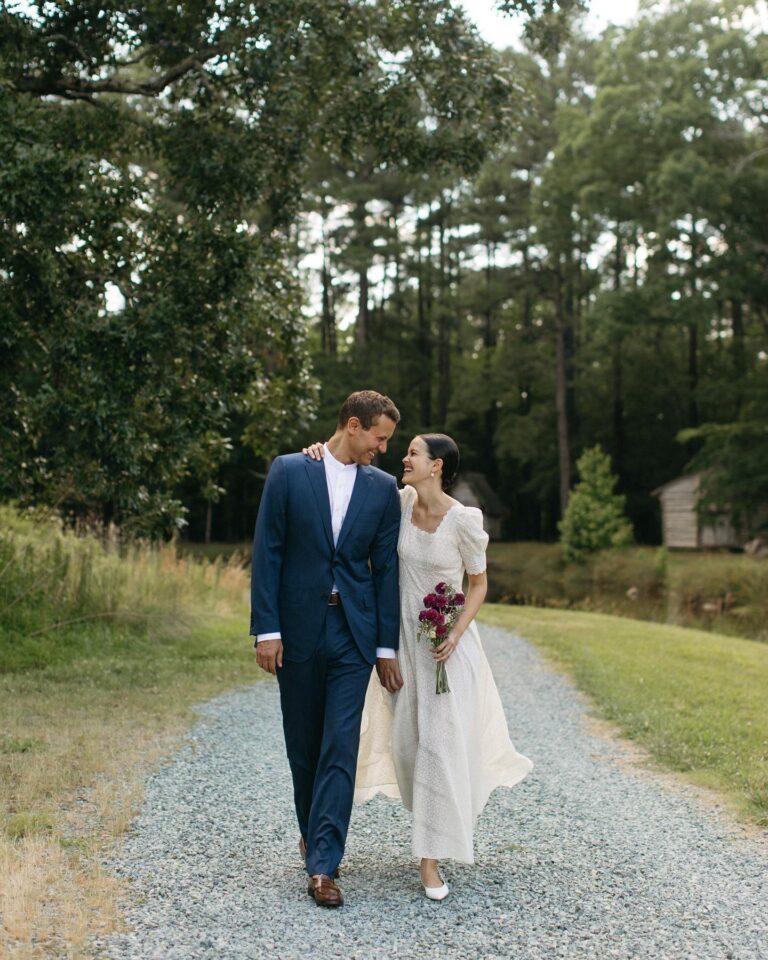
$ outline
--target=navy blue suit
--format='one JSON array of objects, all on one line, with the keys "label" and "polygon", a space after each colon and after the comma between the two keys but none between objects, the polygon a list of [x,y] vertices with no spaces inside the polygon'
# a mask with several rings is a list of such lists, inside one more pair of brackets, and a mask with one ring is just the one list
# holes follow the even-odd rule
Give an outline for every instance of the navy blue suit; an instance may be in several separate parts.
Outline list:
[{"label": "navy blue suit", "polygon": [[[334,547],[324,463],[299,453],[276,458],[269,472],[257,518],[253,549],[251,604],[251,635],[281,632],[284,662],[278,673],[286,747],[293,778],[295,802],[300,831],[307,844],[307,871],[332,875],[342,858],[351,812],[362,710],[377,646],[398,649],[399,617],[397,542],[401,517],[395,478],[375,468],[360,466],[342,527]],[[329,606],[328,599],[335,582],[342,605]]]}]

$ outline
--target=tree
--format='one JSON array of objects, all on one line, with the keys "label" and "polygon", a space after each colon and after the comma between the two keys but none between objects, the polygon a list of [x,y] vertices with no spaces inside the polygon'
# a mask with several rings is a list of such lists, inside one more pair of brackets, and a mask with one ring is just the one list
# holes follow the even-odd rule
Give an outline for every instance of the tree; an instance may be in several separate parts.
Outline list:
[{"label": "tree", "polygon": [[580,479],[571,495],[565,516],[559,525],[565,558],[572,561],[582,561],[588,554],[604,549],[623,546],[632,541],[632,526],[624,516],[625,497],[613,493],[617,479],[611,474],[610,459],[598,445],[584,452],[576,464]]},{"label": "tree", "polygon": [[739,420],[729,423],[707,423],[696,429],[681,432],[680,439],[684,441],[696,440],[701,448],[689,464],[690,469],[702,470],[703,506],[716,505],[721,509],[727,505],[737,529],[754,532],[758,529],[764,533],[767,524],[766,509],[768,505],[768,380],[763,359],[761,366],[745,385],[745,393],[749,399],[744,402]]},{"label": "tree", "polygon": [[[370,342],[364,347],[348,343],[352,327],[341,337],[338,358],[323,367],[323,404],[351,381],[373,382],[392,392],[403,408],[403,430],[446,429],[460,442],[464,467],[487,473],[510,511],[506,533],[523,538],[554,536],[569,493],[572,453],[600,444],[608,451],[639,540],[653,542],[660,534],[658,506],[649,492],[679,473],[693,454],[675,439],[682,428],[698,423],[760,435],[762,408],[754,403],[757,380],[764,375],[768,304],[768,236],[762,211],[768,203],[768,158],[764,96],[765,36],[739,22],[741,5],[704,0],[675,3],[643,5],[636,24],[608,30],[598,41],[583,37],[575,30],[548,47],[534,36],[523,51],[507,51],[500,57],[514,112],[476,175],[454,169],[400,174],[396,217],[385,164],[365,183],[366,227],[338,236],[337,278],[357,305],[361,286],[350,252],[369,265]],[[740,462],[747,446],[733,443],[728,453]],[[752,464],[744,459],[744,476],[757,477]],[[349,252],[352,234],[363,242]]]},{"label": "tree", "polygon": [[324,154],[354,165],[371,149],[380,164],[419,170],[480,162],[495,126],[475,121],[493,113],[503,122],[506,89],[478,38],[448,0],[411,3],[314,0],[166,4],[151,0],[129,5],[88,3],[0,7],[0,147],[4,160],[0,174],[0,374],[0,490],[5,497],[55,503],[152,532],[167,530],[184,517],[175,490],[190,474],[216,496],[216,460],[227,455],[229,435],[268,459],[291,440],[291,430],[305,434],[314,410],[314,390],[293,266],[291,235],[312,157]]}]

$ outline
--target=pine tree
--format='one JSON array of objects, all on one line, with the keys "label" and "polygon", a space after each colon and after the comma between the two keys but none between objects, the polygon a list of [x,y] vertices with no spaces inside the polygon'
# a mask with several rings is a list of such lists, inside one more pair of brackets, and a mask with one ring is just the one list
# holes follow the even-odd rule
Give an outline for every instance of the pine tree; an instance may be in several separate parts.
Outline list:
[{"label": "pine tree", "polygon": [[577,468],[581,479],[572,493],[564,519],[559,525],[565,558],[572,561],[581,561],[588,554],[604,549],[626,545],[633,539],[631,525],[624,515],[625,497],[613,493],[617,479],[612,475],[609,456],[598,445],[585,451],[577,462]]}]

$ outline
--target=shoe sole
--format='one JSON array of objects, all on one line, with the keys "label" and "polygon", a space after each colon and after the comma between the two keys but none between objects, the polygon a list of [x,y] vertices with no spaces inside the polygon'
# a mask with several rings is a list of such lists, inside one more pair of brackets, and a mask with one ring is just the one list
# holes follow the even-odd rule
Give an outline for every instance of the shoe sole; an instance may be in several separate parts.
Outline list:
[{"label": "shoe sole", "polygon": [[[319,907],[333,909],[338,908],[343,906],[343,902],[341,903],[319,903],[315,900],[316,905]],[[308,890],[307,893],[310,898],[315,899],[312,891]]]}]

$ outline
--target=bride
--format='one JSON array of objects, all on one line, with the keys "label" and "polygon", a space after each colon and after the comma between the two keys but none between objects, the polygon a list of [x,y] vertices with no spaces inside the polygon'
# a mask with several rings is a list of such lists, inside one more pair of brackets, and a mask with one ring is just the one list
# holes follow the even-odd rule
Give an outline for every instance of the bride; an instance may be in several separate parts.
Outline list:
[{"label": "bride", "polygon": [[[494,788],[519,783],[533,767],[530,760],[516,752],[510,740],[503,709],[474,619],[487,592],[485,549],[488,541],[479,509],[464,506],[446,494],[457,474],[460,450],[451,438],[442,434],[423,434],[412,439],[403,462],[399,542],[401,619],[398,658],[403,687],[390,695],[372,674],[363,715],[354,801],[363,802],[380,792],[400,799],[413,815],[412,851],[420,861],[420,877],[428,898],[442,901],[450,892],[439,871],[439,860],[448,859],[474,863],[473,827]],[[461,592],[465,572],[469,585],[464,608],[445,640],[438,647],[416,637],[423,600],[441,581]],[[438,695],[435,690],[436,665],[444,662],[450,691]],[[314,458],[323,457],[323,444],[315,444],[303,451]]]}]

